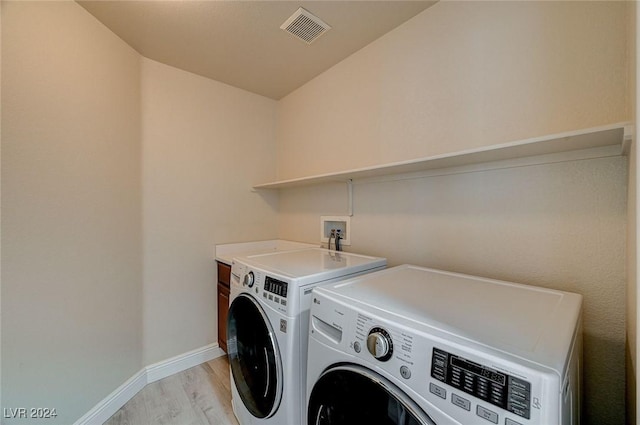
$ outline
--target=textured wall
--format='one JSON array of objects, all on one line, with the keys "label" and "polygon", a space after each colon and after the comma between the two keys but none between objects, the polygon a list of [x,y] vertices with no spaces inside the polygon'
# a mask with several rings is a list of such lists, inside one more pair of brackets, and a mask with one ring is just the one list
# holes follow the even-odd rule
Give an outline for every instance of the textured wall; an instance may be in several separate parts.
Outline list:
[{"label": "textured wall", "polygon": [[[627,315],[626,319],[627,327],[627,423],[632,425],[637,423],[637,399],[638,393],[636,389],[637,381],[637,312],[638,295],[637,274],[638,267],[637,234],[637,170],[638,158],[636,142],[638,136],[634,136],[629,159],[628,217],[627,246]],[[628,2],[629,18],[628,36],[629,76],[629,100],[632,118],[637,127],[638,122],[636,105],[638,96],[637,87],[637,50],[640,45],[637,41],[638,35],[636,31],[637,19],[640,14],[636,2]]]},{"label": "textured wall", "polygon": [[249,191],[253,183],[275,178],[275,101],[143,58],[142,67],[144,259],[144,364],[150,364],[217,341],[216,271],[213,256],[214,245],[223,243],[273,239],[277,237],[277,194],[261,194]]},{"label": "textured wall", "polygon": [[[2,341],[2,325],[1,321],[2,315],[2,275],[1,266],[2,262],[1,249],[1,221],[2,223],[1,215],[1,202],[2,198],[1,193],[1,181],[0,184],[0,407],[4,406],[2,402],[2,351],[1,347]],[[0,49],[2,45],[2,2],[0,2]],[[2,130],[2,120],[0,119],[0,177],[1,175],[1,152]],[[2,81],[2,55],[0,51],[0,82]],[[2,98],[2,85],[0,84],[0,99]],[[2,114],[2,103],[0,100],[0,117]]]},{"label": "textured wall", "polygon": [[438,3],[351,56],[283,99],[280,105],[281,117],[278,139],[279,178],[284,179],[438,154],[628,120],[627,61],[626,51],[627,5],[623,2],[452,2]]},{"label": "textured wall", "polygon": [[254,182],[274,179],[275,101],[144,59],[73,2],[3,2],[2,156],[3,247],[2,323],[3,407],[57,407],[58,418],[49,423],[70,424],[143,366],[217,341],[214,245],[222,243],[277,237],[277,194],[263,195],[248,190]]},{"label": "textured wall", "polygon": [[[618,157],[447,176],[354,185],[354,215],[351,220],[352,245],[349,251],[386,257],[391,265],[407,263],[576,292],[584,295],[584,340],[586,424],[624,424],[625,408],[625,280],[626,158]],[[319,215],[346,214],[346,185],[338,184],[280,191],[280,238],[317,242]]]},{"label": "textured wall", "polygon": [[[345,213],[345,187],[328,186],[282,191],[279,217],[276,194],[250,193],[252,183],[310,174],[439,153],[629,119],[626,46],[628,5],[621,2],[442,2],[360,51],[280,102],[278,150],[274,153],[274,102],[143,59],[141,72],[139,56],[73,2],[2,2],[2,236],[1,339],[3,407],[49,406],[58,408],[58,420],[50,423],[70,424],[142,366],[215,341],[215,271],[211,259],[213,244],[277,237],[316,243],[319,215]],[[352,250],[387,256],[392,264],[407,262],[579,292],[585,294],[585,356],[588,423],[623,423],[624,357],[625,160],[618,158],[357,186]]]},{"label": "textured wall", "polygon": [[[284,179],[449,152],[628,120],[631,116],[628,49],[629,5],[624,2],[440,2],[303,86],[280,101],[278,128],[278,176]],[[625,374],[627,158],[612,158],[392,182],[355,184],[355,215],[352,219],[353,251],[385,256],[393,263],[412,263],[573,291],[585,295],[586,424],[617,424],[625,421]],[[319,216],[346,213],[346,187],[325,185],[316,187],[280,191],[280,238],[316,242]]]},{"label": "textured wall", "polygon": [[34,407],[57,408],[56,420],[3,419],[3,424],[71,424],[141,368],[142,334],[141,169],[139,55],[74,2],[2,2],[2,242],[2,401],[5,408]]}]

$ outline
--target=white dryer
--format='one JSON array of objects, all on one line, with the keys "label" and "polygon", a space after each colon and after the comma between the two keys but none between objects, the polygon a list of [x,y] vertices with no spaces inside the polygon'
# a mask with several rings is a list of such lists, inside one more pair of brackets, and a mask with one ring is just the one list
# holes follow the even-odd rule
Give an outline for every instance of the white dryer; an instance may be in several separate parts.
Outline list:
[{"label": "white dryer", "polygon": [[309,425],[347,425],[358,424],[379,425],[578,425],[580,420],[581,354],[581,295],[405,265],[315,289],[313,293],[308,356],[307,407]]},{"label": "white dryer", "polygon": [[318,248],[268,253],[235,258],[232,264],[227,333],[228,349],[232,380],[232,403],[234,412],[241,425],[297,425],[305,422],[305,393],[307,348],[311,294],[314,287],[365,273],[382,269],[386,266],[386,259],[334,251]]}]

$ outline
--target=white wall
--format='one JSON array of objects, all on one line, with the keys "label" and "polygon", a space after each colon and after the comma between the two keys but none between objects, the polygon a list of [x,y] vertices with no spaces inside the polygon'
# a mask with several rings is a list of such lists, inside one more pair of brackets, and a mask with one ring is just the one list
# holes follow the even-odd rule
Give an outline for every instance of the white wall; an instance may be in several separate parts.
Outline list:
[{"label": "white wall", "polygon": [[278,178],[284,179],[438,154],[628,120],[626,80],[626,2],[440,2],[351,56],[283,99],[279,108],[282,116],[278,138]]},{"label": "white wall", "polygon": [[[253,183],[342,169],[433,154],[626,120],[630,117],[626,46],[628,4],[619,3],[442,2],[344,61],[278,103],[140,57],[73,2],[6,2],[2,2],[2,235],[1,340],[3,408],[37,405],[58,407],[58,420],[38,423],[70,423],[144,365],[216,341],[215,272],[212,256],[214,244],[278,237],[316,243],[319,215],[345,213],[345,187],[329,185],[281,192],[279,215],[277,194],[249,191]],[[588,423],[622,423],[624,419],[625,269],[626,161],[616,158],[371,184],[356,184],[352,250],[387,256],[393,264],[408,262],[584,293]],[[272,149],[278,124],[277,153]]]},{"label": "white wall", "polygon": [[275,178],[275,101],[143,58],[142,65],[142,94],[144,231],[144,364],[149,364],[217,341],[216,272],[213,251],[216,244],[277,238],[277,194],[260,194],[250,190],[252,184]]},{"label": "white wall", "polygon": [[[626,385],[627,395],[626,399],[627,405],[627,423],[632,425],[637,423],[637,397],[639,393],[636,388],[637,384],[637,305],[638,301],[637,268],[638,257],[637,244],[637,189],[637,163],[638,159],[636,142],[638,136],[634,136],[628,160],[629,168],[628,206],[627,253],[627,315],[626,319],[627,347],[627,376]],[[637,39],[638,35],[636,31],[637,19],[637,13],[640,13],[635,2],[628,2],[629,13],[628,40],[629,74],[629,89],[630,115],[637,127],[637,86],[636,82],[637,58],[636,50],[638,46]]]},{"label": "white wall", "polygon": [[142,367],[142,237],[139,55],[73,1],[57,2],[2,2],[2,296],[2,398],[4,408],[36,407],[57,408],[56,420],[3,419],[3,424],[71,424]]},{"label": "white wall", "polygon": [[[1,347],[2,339],[2,290],[2,276],[1,265],[2,261],[1,248],[1,225],[2,221],[1,216],[1,199],[2,201],[1,192],[1,179],[0,182],[0,411],[4,405],[2,401],[2,351]],[[2,40],[2,2],[0,2],[0,83],[2,80],[2,56],[1,52]],[[1,165],[2,163],[1,158],[2,124],[1,120],[2,112],[2,103],[0,100],[0,177],[1,175]],[[1,82],[0,85],[0,99],[2,99],[2,94]]]},{"label": "white wall", "polygon": [[[354,215],[351,220],[352,251],[386,257],[391,265],[408,263],[581,293],[584,297],[586,412],[590,423],[624,423],[625,391],[625,236],[626,202],[626,158],[613,158],[536,166],[420,179],[354,184]],[[316,187],[286,190],[280,194],[281,238],[317,242],[319,215],[346,214],[346,188],[342,185],[324,185]]]},{"label": "white wall", "polygon": [[38,422],[70,424],[144,366],[217,341],[216,273],[213,258],[215,244],[277,238],[277,194],[254,193],[249,189],[255,182],[275,179],[275,101],[144,59],[74,2],[3,2],[2,159],[2,262],[3,266],[2,311],[3,407],[41,406],[58,408],[58,419]]},{"label": "white wall", "polygon": [[[630,119],[627,46],[628,6],[623,2],[441,2],[337,65],[282,100],[279,109],[278,148],[278,177],[284,179],[436,154],[623,121]],[[586,424],[625,423],[625,371],[627,160],[619,157],[427,178],[354,184],[353,251],[385,256],[394,264],[405,262],[583,293],[584,299]],[[280,237],[316,243],[319,215],[346,214],[346,188],[342,185],[324,185],[310,188],[283,190],[280,195]]]}]

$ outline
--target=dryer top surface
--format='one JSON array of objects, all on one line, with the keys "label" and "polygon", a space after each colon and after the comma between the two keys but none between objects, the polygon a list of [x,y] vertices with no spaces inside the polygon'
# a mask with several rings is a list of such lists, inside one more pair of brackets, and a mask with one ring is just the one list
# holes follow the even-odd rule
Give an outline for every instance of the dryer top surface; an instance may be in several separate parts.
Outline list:
[{"label": "dryer top surface", "polygon": [[317,291],[348,305],[352,305],[374,316],[382,317],[409,328],[424,329],[435,328],[456,336],[534,359],[542,360],[546,363],[554,358],[566,356],[566,351],[573,338],[580,316],[582,297],[577,294],[407,265],[403,265],[316,289]]}]

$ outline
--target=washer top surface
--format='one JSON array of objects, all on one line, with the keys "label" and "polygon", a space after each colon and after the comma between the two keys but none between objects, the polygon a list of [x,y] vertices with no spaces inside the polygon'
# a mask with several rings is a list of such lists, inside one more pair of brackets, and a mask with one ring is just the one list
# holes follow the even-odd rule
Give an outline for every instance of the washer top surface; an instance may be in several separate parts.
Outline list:
[{"label": "washer top surface", "polygon": [[310,248],[296,250],[275,252],[238,257],[234,259],[250,267],[260,269],[266,272],[275,274],[292,279],[302,279],[306,277],[307,283],[320,281],[372,269],[386,266],[386,259],[344,252],[336,252],[321,248]]},{"label": "washer top surface", "polygon": [[554,358],[562,352],[566,353],[566,344],[571,342],[580,314],[582,296],[577,294],[447,272],[407,265],[403,265],[320,288],[316,290],[329,296],[409,327],[435,328],[456,336],[523,356],[550,366],[549,362],[555,363]]}]

